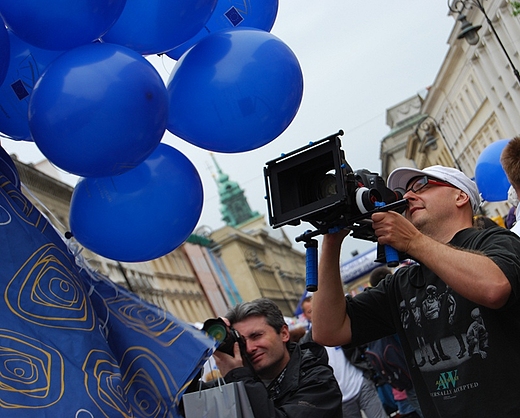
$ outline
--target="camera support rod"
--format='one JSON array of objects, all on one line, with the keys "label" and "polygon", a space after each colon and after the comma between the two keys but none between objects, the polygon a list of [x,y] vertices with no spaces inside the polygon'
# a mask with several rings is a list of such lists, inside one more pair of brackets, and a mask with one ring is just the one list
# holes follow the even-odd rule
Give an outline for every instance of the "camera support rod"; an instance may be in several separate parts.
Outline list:
[{"label": "camera support rod", "polygon": [[[356,217],[349,219],[349,224],[340,227],[340,229],[344,228],[348,228],[355,227],[354,224],[366,219],[370,218],[372,214],[379,212],[385,212],[393,210],[398,210],[402,209],[408,205],[407,199],[401,199],[401,200],[379,207],[371,211],[365,213]],[[335,229],[331,231],[327,226],[323,228],[318,228],[313,231],[308,230],[299,236],[295,238],[295,242],[306,242],[315,237],[321,235],[338,231]]]},{"label": "camera support rod", "polygon": [[[365,213],[349,220],[349,224],[341,227],[338,225],[336,229],[324,228],[318,228],[313,231],[309,230],[294,239],[297,242],[305,242],[306,254],[306,291],[315,292],[318,288],[318,242],[314,237],[334,232],[342,228],[356,227],[353,225],[365,219],[370,218],[372,214],[379,212],[383,212],[402,209],[408,205],[407,199],[402,199],[390,204],[379,203],[374,210]],[[394,267],[399,263],[399,257],[397,251],[393,248],[389,246],[385,246],[385,254],[386,260],[389,266]]]}]

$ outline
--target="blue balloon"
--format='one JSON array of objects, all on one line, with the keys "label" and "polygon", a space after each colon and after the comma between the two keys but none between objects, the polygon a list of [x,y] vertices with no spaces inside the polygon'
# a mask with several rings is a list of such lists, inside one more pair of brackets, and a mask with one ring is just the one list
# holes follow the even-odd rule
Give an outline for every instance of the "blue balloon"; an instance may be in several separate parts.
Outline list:
[{"label": "blue balloon", "polygon": [[14,35],[12,31],[8,30],[10,49],[9,65],[4,81],[0,86],[0,130],[5,136],[15,140],[32,141],[28,120],[28,106],[35,84],[47,66],[63,52],[40,49],[23,41]]},{"label": "blue balloon", "polygon": [[126,5],[120,17],[111,29],[103,37],[103,41],[120,44],[130,48],[144,55],[164,53],[181,44],[195,35],[204,25],[210,17],[217,3],[217,0],[128,0]]},{"label": "blue balloon", "polygon": [[504,148],[511,139],[502,139],[492,143],[485,148],[479,156],[476,163],[475,172],[475,181],[484,201],[492,202],[504,201],[508,199],[508,192],[510,185],[508,178],[501,165],[500,158],[502,152]]},{"label": "blue balloon", "polygon": [[151,260],[162,256],[172,251],[185,241],[196,226],[202,210],[203,200],[203,188],[198,172],[191,162],[179,151],[165,144],[160,144],[150,157],[137,167],[119,176],[100,178],[83,178],[77,183],[72,196],[70,210],[70,224],[72,233],[79,243],[90,250],[104,257],[115,260],[129,262],[139,262]]},{"label": "blue balloon", "polygon": [[192,38],[167,53],[168,57],[178,60],[182,55],[186,51],[202,39],[209,34],[219,30],[237,27],[248,27],[260,29],[269,32],[273,27],[278,11],[278,0],[249,0],[238,6],[235,0],[218,0],[217,6],[205,26]]},{"label": "blue balloon", "polygon": [[9,64],[10,54],[10,45],[7,30],[3,23],[0,17],[0,85],[2,84],[6,76]]},{"label": "blue balloon", "polygon": [[122,12],[127,0],[15,0],[0,0],[0,13],[3,17],[7,26],[19,37],[26,42],[44,49],[65,50],[89,43],[102,36],[116,21]]},{"label": "blue balloon", "polygon": [[34,89],[29,106],[29,125],[34,142],[49,161],[65,171],[84,177],[103,177],[121,174],[143,162],[158,145],[166,129],[168,114],[168,99],[165,85],[155,68],[140,54],[123,46],[112,44],[97,43],[82,46],[66,52],[50,65],[41,77]]},{"label": "blue balloon", "polygon": [[234,153],[256,149],[275,139],[288,127],[297,113],[303,94],[303,75],[296,57],[286,44],[272,34],[258,29],[246,28],[219,31],[207,36],[192,48],[176,63],[168,82],[168,91],[170,104],[168,130],[175,135],[201,148],[217,152]]}]

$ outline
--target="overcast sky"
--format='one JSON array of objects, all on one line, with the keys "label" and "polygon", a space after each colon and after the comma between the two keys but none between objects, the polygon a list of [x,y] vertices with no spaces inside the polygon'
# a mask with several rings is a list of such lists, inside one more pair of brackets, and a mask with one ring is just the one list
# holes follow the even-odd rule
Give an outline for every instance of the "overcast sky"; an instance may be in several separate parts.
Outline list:
[{"label": "overcast sky", "polygon": [[[420,92],[433,83],[448,49],[447,40],[456,21],[449,16],[446,2],[439,0],[352,1],[346,0],[280,0],[279,11],[272,32],[289,46],[297,57],[304,75],[304,92],[302,104],[293,122],[282,135],[269,144],[259,149],[239,154],[214,154],[223,171],[242,186],[252,209],[264,214],[266,210],[263,170],[264,162],[343,129],[342,146],[347,160],[354,170],[364,168],[380,173],[380,141],[389,131],[386,121],[386,109]],[[166,132],[163,141],[182,151],[197,168],[203,182],[205,196],[203,212],[199,224],[214,230],[224,225],[220,218],[217,188],[212,176],[216,171],[208,151],[196,147]],[[43,157],[34,144],[2,139],[2,145],[9,153],[16,153],[22,162],[39,162]],[[350,238],[344,244],[343,261],[348,260],[353,249],[364,253],[376,244]],[[169,57],[149,57],[167,83],[169,73],[175,64]],[[291,239],[311,227],[307,224],[299,227],[283,227]],[[303,244],[295,243],[295,247],[304,251]]]}]

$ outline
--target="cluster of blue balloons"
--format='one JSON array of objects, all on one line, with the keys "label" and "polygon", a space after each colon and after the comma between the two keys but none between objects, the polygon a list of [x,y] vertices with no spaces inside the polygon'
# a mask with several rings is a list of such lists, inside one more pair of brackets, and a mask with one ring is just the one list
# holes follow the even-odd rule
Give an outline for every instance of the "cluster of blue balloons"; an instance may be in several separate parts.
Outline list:
[{"label": "cluster of blue balloons", "polygon": [[508,199],[508,191],[510,187],[510,183],[500,161],[501,154],[504,148],[511,139],[501,139],[490,144],[482,151],[477,160],[475,170],[475,181],[483,200],[490,202],[504,201]]},{"label": "cluster of blue balloons", "polygon": [[[166,130],[198,147],[213,151],[235,153],[256,149],[277,138],[290,124],[298,111],[303,94],[303,76],[297,58],[287,45],[270,33],[278,11],[278,0],[250,0],[238,3],[232,0],[50,0],[0,0],[0,14],[4,22],[0,27],[0,135],[14,140],[33,141],[50,162],[65,171],[83,177],[76,186],[71,204],[71,231],[80,243],[100,255],[122,261],[144,261],[165,255],[183,242],[198,222],[202,208],[202,189],[195,169],[180,152],[165,149],[160,142]],[[145,57],[151,54],[159,54],[177,61],[167,83]]]}]

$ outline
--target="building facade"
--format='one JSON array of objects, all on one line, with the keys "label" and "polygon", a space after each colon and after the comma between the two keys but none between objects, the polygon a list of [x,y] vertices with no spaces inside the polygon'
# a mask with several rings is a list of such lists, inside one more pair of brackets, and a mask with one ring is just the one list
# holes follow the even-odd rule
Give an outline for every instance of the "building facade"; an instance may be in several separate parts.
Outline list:
[{"label": "building facade", "polygon": [[381,174],[385,179],[391,171],[398,167],[417,167],[414,161],[410,156],[407,148],[408,142],[408,138],[415,130],[422,117],[420,112],[422,104],[424,100],[420,95],[416,95],[386,110],[386,123],[390,128],[390,132],[382,139],[380,151],[381,165]]},{"label": "building facade", "polygon": [[[497,140],[511,138],[520,134],[520,85],[514,62],[519,63],[517,46],[520,42],[520,19],[513,15],[511,4],[505,0],[490,0],[483,3],[485,7],[484,12],[475,6],[462,11],[472,25],[481,25],[478,43],[471,45],[459,37],[461,25],[457,19],[459,15],[455,10],[448,13],[454,20],[454,27],[448,38],[449,50],[434,81],[429,88],[417,112],[418,120],[407,127],[406,131],[394,132],[394,126],[390,125],[392,131],[382,140],[381,157],[385,177],[395,168],[401,166],[414,166],[420,169],[433,164],[440,164],[458,168],[473,179],[478,157],[486,147]],[[492,218],[505,216],[509,208],[508,202],[485,202],[482,208],[484,214]],[[395,143],[399,143],[401,151],[394,156]],[[484,13],[490,18],[492,28],[486,19]],[[406,149],[403,159],[402,149]],[[508,60],[508,54],[513,64]],[[506,52],[502,49],[501,42]]]}]

